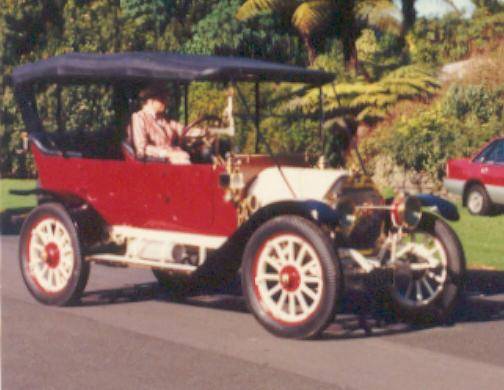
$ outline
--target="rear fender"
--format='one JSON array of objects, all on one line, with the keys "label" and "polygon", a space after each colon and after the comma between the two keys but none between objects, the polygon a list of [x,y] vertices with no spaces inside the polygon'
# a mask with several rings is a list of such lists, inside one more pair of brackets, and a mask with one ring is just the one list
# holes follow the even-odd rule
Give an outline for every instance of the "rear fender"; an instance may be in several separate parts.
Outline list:
[{"label": "rear fender", "polygon": [[39,188],[28,190],[11,190],[10,193],[19,196],[37,195],[38,205],[45,203],[53,202],[61,205],[65,208],[73,222],[78,234],[80,242],[86,247],[100,240],[103,236],[103,228],[106,224],[95,210],[81,199],[72,197],[64,197],[60,194],[56,192]]}]

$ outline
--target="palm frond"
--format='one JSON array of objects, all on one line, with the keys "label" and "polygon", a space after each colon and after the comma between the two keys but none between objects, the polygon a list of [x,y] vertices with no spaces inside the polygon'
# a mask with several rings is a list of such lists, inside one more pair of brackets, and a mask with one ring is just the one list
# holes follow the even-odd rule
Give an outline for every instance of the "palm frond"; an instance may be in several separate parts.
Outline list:
[{"label": "palm frond", "polygon": [[381,107],[385,107],[396,103],[399,99],[397,95],[384,93],[379,93],[377,94],[363,94],[352,100],[349,106],[356,107],[366,107],[370,106]]},{"label": "palm frond", "polygon": [[305,1],[296,8],[292,16],[292,24],[301,34],[310,35],[317,30],[321,30],[328,26],[333,17],[334,3],[329,0],[313,0],[311,1]]},{"label": "palm frond", "polygon": [[246,20],[254,17],[262,13],[267,12],[279,12],[277,13],[289,12],[289,15],[292,14],[298,5],[298,1],[294,0],[246,0],[238,10],[236,17],[239,20]]},{"label": "palm frond", "polygon": [[360,121],[368,121],[368,122],[382,119],[386,118],[388,112],[386,109],[378,108],[371,106],[369,106],[362,110],[357,116],[357,120]]}]

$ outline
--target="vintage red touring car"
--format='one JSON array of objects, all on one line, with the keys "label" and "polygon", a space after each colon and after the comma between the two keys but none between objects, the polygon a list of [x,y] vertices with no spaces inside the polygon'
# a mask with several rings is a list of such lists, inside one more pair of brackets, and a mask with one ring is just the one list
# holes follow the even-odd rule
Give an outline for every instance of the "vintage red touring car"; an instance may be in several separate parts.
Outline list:
[{"label": "vintage red touring car", "polygon": [[[275,334],[286,337],[307,338],[319,335],[333,319],[344,287],[344,273],[349,272],[371,273],[386,269],[391,276],[387,289],[397,312],[410,320],[444,319],[452,312],[463,285],[465,266],[463,250],[454,232],[442,218],[459,218],[456,208],[447,201],[428,195],[409,196],[399,193],[394,199],[384,200],[366,174],[352,174],[344,170],[311,165],[303,155],[273,155],[225,153],[219,143],[221,138],[234,138],[233,95],[229,93],[225,120],[218,127],[207,126],[203,137],[211,152],[205,158],[190,135],[184,144],[193,162],[189,165],[175,165],[155,159],[138,158],[132,145],[125,140],[126,123],[118,118],[111,128],[95,129],[87,135],[78,131],[47,131],[36,102],[37,91],[57,91],[43,86],[107,84],[113,89],[118,111],[129,117],[128,108],[135,99],[135,84],[175,82],[184,92],[186,116],[189,85],[194,82],[219,82],[232,84],[240,98],[244,97],[239,88],[242,83],[255,83],[256,98],[255,115],[257,139],[261,141],[259,87],[260,82],[297,82],[315,88],[332,81],[335,76],[324,72],[248,59],[157,53],[85,54],[76,52],[16,67],[12,77],[16,98],[28,130],[39,177],[39,204],[25,220],[20,237],[20,267],[26,286],[37,300],[48,305],[64,305],[78,301],[86,285],[91,262],[151,268],[158,279],[169,286],[185,277],[188,283],[209,274],[214,280],[241,271],[243,294],[251,311],[262,325]],[[195,123],[201,124],[216,118],[203,117]]]}]

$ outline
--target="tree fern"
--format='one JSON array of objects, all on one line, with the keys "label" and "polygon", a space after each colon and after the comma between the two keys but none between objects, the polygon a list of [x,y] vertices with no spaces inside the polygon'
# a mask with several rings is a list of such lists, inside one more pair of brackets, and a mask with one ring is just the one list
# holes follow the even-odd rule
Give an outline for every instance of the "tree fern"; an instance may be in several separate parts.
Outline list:
[{"label": "tree fern", "polygon": [[[372,123],[387,116],[388,110],[400,100],[410,99],[427,98],[433,95],[439,89],[439,83],[429,70],[416,66],[409,65],[397,69],[376,82],[370,83],[363,81],[357,81],[353,83],[332,84],[326,85],[322,88],[324,99],[324,110],[328,121],[341,114],[350,114],[360,121]],[[281,111],[285,112],[300,111],[307,114],[316,114],[319,109],[319,89],[312,89],[302,96],[290,100],[281,107]]]}]

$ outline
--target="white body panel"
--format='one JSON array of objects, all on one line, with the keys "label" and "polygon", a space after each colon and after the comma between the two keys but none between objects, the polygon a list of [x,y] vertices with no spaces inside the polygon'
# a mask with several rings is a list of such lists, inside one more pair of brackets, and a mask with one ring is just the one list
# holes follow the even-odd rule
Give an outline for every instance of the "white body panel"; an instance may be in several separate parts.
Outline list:
[{"label": "white body panel", "polygon": [[251,186],[248,193],[249,196],[254,195],[258,201],[258,204],[262,207],[274,202],[297,199],[298,200],[305,200],[309,199],[322,201],[325,196],[337,179],[348,175],[348,172],[342,169],[325,169],[325,170],[310,168],[284,167],[282,169],[285,176],[296,196],[295,198],[287,185],[280,172],[277,167],[271,167],[262,171]]},{"label": "white body panel", "polygon": [[[101,261],[148,267],[152,267],[169,270],[190,272],[195,270],[199,266],[203,264],[207,256],[208,250],[213,250],[219,248],[228,238],[224,236],[215,236],[187,233],[149,229],[137,228],[129,226],[116,226],[109,227],[110,240],[120,245],[126,244],[126,253],[123,255],[118,255],[107,253],[100,253],[85,257],[89,261]],[[183,253],[179,256],[174,255],[177,252],[185,252],[185,247],[190,247],[197,250],[197,265],[182,262],[176,257],[184,257]]]}]

